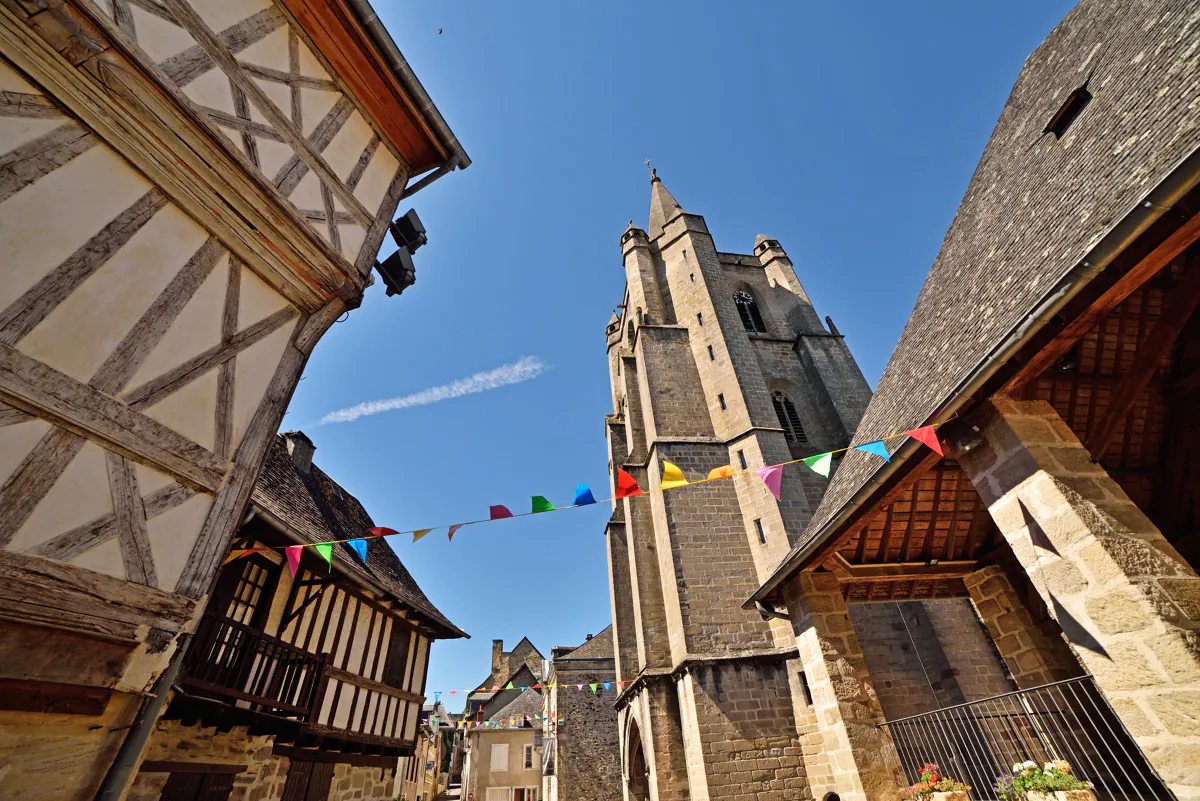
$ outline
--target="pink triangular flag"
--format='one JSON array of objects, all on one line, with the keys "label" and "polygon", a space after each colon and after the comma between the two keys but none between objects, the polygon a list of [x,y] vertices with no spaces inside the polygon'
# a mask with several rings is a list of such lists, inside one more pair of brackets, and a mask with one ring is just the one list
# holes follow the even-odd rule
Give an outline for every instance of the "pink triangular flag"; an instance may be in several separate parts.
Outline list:
[{"label": "pink triangular flag", "polygon": [[303,546],[289,546],[285,548],[285,553],[293,579],[297,574],[301,559]]},{"label": "pink triangular flag", "polygon": [[903,432],[921,442],[940,455],[944,456],[944,452],[937,437],[933,426],[925,426],[920,428]]},{"label": "pink triangular flag", "polygon": [[621,681],[617,682],[619,689],[623,691],[625,686],[625,682]]},{"label": "pink triangular flag", "polygon": [[580,684],[577,684],[576,686],[578,691],[582,692],[583,688],[584,685]]},{"label": "pink triangular flag", "polygon": [[763,481],[776,499],[780,500],[780,488],[783,465],[773,465],[757,469],[754,471]]}]

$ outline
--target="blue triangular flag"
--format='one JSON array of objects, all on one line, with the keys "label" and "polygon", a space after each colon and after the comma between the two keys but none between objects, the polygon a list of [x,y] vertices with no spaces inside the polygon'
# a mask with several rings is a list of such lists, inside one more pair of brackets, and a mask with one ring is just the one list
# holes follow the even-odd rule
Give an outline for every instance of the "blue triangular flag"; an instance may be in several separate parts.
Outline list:
[{"label": "blue triangular flag", "polygon": [[575,492],[574,505],[582,505],[595,504],[596,502],[589,486],[583,483],[578,484]]},{"label": "blue triangular flag", "polygon": [[882,441],[875,441],[856,446],[855,449],[875,454],[890,462],[890,458],[886,447]]},{"label": "blue triangular flag", "polygon": [[523,692],[528,688],[525,686],[519,686],[519,690],[522,692]]},{"label": "blue triangular flag", "polygon": [[611,682],[604,682],[603,685],[604,687],[606,692],[610,691],[611,686]]},{"label": "blue triangular flag", "polygon": [[359,556],[365,563],[366,558],[367,546],[365,539],[350,539],[347,543]]}]

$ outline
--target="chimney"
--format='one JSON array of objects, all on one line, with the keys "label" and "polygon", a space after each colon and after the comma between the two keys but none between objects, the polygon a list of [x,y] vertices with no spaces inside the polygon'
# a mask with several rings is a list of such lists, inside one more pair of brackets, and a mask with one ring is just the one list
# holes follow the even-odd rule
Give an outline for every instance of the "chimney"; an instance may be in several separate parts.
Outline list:
[{"label": "chimney", "polygon": [[315,446],[309,438],[301,431],[290,431],[283,433],[288,452],[297,468],[304,474],[309,474],[311,470],[312,458],[315,451]]},{"label": "chimney", "polygon": [[594,635],[590,633],[586,635],[585,642],[590,641],[593,637]]},{"label": "chimney", "polygon": [[492,672],[498,680],[504,677],[500,675],[503,671],[503,639],[494,639],[492,643]]}]

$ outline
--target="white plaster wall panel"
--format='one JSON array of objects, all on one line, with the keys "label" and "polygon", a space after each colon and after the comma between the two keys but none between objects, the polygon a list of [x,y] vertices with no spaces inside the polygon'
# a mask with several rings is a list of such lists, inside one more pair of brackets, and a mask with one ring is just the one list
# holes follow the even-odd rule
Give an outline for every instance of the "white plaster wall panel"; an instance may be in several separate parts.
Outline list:
[{"label": "white plaster wall panel", "polygon": [[192,0],[190,5],[201,17],[211,30],[218,33],[248,17],[272,7],[270,0]]},{"label": "white plaster wall panel", "polygon": [[112,514],[113,510],[103,449],[91,442],[86,442],[78,453],[22,526],[8,546],[8,550],[23,551],[34,547],[64,532],[100,517]]},{"label": "white plaster wall panel", "polygon": [[7,480],[37,443],[50,430],[50,424],[37,419],[0,428],[0,485]]},{"label": "white plaster wall panel", "polygon": [[345,223],[338,226],[342,253],[352,263],[356,262],[366,238],[366,230],[360,225]]},{"label": "white plaster wall panel", "polygon": [[[205,494],[197,494],[180,505],[147,520],[147,531],[159,587],[168,590],[174,588],[190,557],[192,548],[207,517],[212,504],[212,496]],[[143,487],[139,487],[145,496],[147,490]]]},{"label": "white plaster wall panel", "polygon": [[[350,704],[347,700],[347,694],[352,694],[354,690],[353,686],[347,685],[340,681],[336,683],[341,689],[337,710],[332,723],[333,726],[344,729],[348,727]],[[336,693],[335,683],[331,681],[327,690],[327,694],[331,696]]]},{"label": "white plaster wall panel", "polygon": [[131,2],[130,4],[138,44],[155,63],[159,63],[195,45],[195,40],[187,31],[155,14],[146,11]]},{"label": "white plaster wall panel", "polygon": [[7,152],[49,133],[68,121],[65,117],[46,119],[11,117],[0,117],[0,150]]},{"label": "white plaster wall panel", "polygon": [[184,93],[192,100],[201,106],[221,111],[231,115],[235,115],[231,88],[228,76],[219,69],[212,69],[187,84],[183,89]]},{"label": "white plaster wall panel", "polygon": [[355,197],[370,211],[375,212],[378,208],[401,166],[399,161],[387,148],[381,145],[376,150],[354,192]]},{"label": "white plaster wall panel", "polygon": [[[0,205],[0,251],[4,256],[4,281],[0,281],[0,308],[6,307],[101,230],[119,210],[128,207],[153,187],[106,147],[96,146],[23,189]],[[0,143],[0,150],[7,151],[7,147]]]},{"label": "white plaster wall panel", "polygon": [[[176,208],[169,205],[161,210],[99,269],[40,323],[18,346],[23,352],[81,381],[88,381],[175,275],[208,238],[207,233]],[[101,180],[100,176],[88,176],[93,180]]]},{"label": "white plaster wall panel", "polygon": [[281,169],[294,156],[294,151],[286,144],[262,137],[256,137],[257,146],[259,157],[260,171],[269,181],[274,182]]},{"label": "white plaster wall panel", "polygon": [[160,471],[133,461],[134,470],[139,489],[144,497],[156,491],[177,483],[173,477]]},{"label": "white plaster wall panel", "polygon": [[[359,673],[364,651],[367,633],[371,625],[371,617],[373,610],[364,604],[359,606],[357,623],[354,630],[354,637],[350,643],[349,658],[346,669],[355,673]],[[350,626],[350,620],[345,625]]]},{"label": "white plaster wall panel", "polygon": [[238,330],[244,329],[289,306],[286,300],[249,270],[242,266],[241,270],[238,315]]},{"label": "white plaster wall panel", "polygon": [[302,120],[301,129],[305,137],[310,136],[315,128],[340,98],[341,93],[310,88],[302,88],[300,93]]},{"label": "white plaster wall panel", "polygon": [[124,580],[126,577],[119,539],[112,538],[68,561],[69,564]]},{"label": "white plaster wall panel", "polygon": [[[287,118],[291,118],[291,93],[290,88],[279,82],[255,78],[254,81],[281,113]],[[259,110],[256,102],[251,98],[250,107],[250,113],[251,119],[262,124],[269,125],[267,119]]]},{"label": "white plaster wall panel", "polygon": [[374,136],[374,131],[356,110],[349,117],[322,154],[323,157],[343,183],[347,181],[364,150]]},{"label": "white plaster wall panel", "polygon": [[213,368],[154,405],[144,409],[143,413],[211,451],[215,451],[215,423],[217,403],[218,369]]},{"label": "white plaster wall panel", "polygon": [[244,155],[248,155],[245,149],[241,133],[233,128],[218,125],[217,130],[227,139],[229,143],[235,150],[240,152]]},{"label": "white plaster wall panel", "polygon": [[221,324],[228,282],[229,256],[224,255],[168,329],[129,383],[129,388],[136,388],[221,343]]},{"label": "white plaster wall panel", "polygon": [[324,211],[324,202],[321,192],[321,184],[319,179],[311,170],[304,175],[290,196],[291,201],[299,210]]},{"label": "white plaster wall panel", "polygon": [[240,62],[264,67],[284,72],[290,72],[290,61],[288,44],[290,28],[286,25],[272,32],[262,39],[251,44],[238,53],[237,57]]},{"label": "white plaster wall panel", "polygon": [[329,81],[332,80],[330,75],[326,70],[320,60],[314,55],[302,38],[299,47],[299,66],[301,74],[311,77]]},{"label": "white plaster wall panel", "polygon": [[279,363],[281,357],[293,333],[294,325],[285,325],[238,355],[236,362],[232,441],[235,447],[241,440]]},{"label": "white plaster wall panel", "polygon": [[30,82],[6,61],[0,60],[0,90],[16,92],[27,94],[36,94],[44,96],[40,89]]}]

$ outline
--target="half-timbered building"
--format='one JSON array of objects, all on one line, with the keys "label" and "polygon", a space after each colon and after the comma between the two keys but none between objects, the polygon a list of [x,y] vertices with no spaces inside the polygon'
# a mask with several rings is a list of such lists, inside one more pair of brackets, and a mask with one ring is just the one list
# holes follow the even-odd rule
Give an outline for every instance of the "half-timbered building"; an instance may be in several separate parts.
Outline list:
[{"label": "half-timbered building", "polygon": [[993,782],[1016,762],[1066,759],[1101,799],[1200,798],[1200,438],[1200,316],[1200,5],[1195,2],[1082,0],[1027,60],[986,148],[903,333],[853,439],[861,445],[925,425],[939,425],[940,452],[904,436],[888,440],[890,460],[858,450],[847,453],[806,530],[792,532],[790,552],[744,606],[790,622],[800,651],[792,702],[806,739],[810,798],[894,799],[927,761],[973,786],[972,799],[996,799]]},{"label": "half-timbered building", "polygon": [[[312,462],[313,444],[300,431],[280,435],[269,453],[236,540],[241,549],[268,548],[225,564],[186,654],[170,706],[153,732],[131,798],[189,801],[196,786],[209,787],[206,801],[228,797],[320,801],[348,797],[351,790],[371,789],[364,798],[393,798],[399,759],[415,754],[421,723],[430,646],[435,639],[466,636],[433,606],[383,539],[368,539],[365,561],[344,541],[334,545],[332,564],[308,547],[293,578],[281,549],[289,545],[346,540],[365,535],[375,525],[361,504]],[[238,796],[219,795],[218,786]]]},{"label": "half-timbered building", "polygon": [[[183,633],[193,630],[305,362],[327,327],[361,302],[378,250],[402,198],[470,160],[365,0],[0,0],[0,314],[0,654],[0,798],[115,798],[130,778],[147,726],[161,710]],[[339,715],[348,693],[362,703],[377,692],[361,687],[326,694]]]}]

